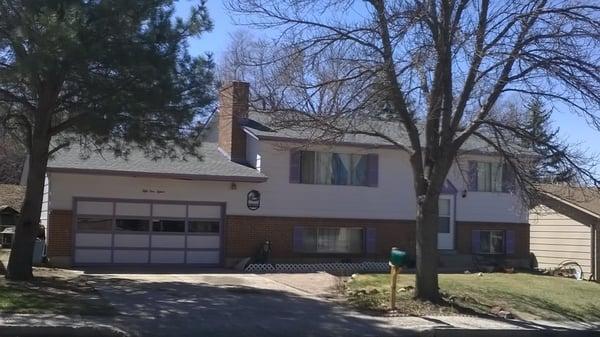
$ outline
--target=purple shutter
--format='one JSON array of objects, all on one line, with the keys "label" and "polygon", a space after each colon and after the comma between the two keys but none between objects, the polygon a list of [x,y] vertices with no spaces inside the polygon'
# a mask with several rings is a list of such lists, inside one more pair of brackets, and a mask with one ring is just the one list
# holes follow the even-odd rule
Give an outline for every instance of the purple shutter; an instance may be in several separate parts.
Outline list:
[{"label": "purple shutter", "polygon": [[476,254],[480,252],[480,245],[481,231],[479,230],[474,230],[470,233],[472,233],[472,237],[471,241],[472,245],[472,253]]},{"label": "purple shutter", "polygon": [[377,187],[378,185],[378,175],[379,171],[378,158],[378,154],[368,154],[367,157],[367,185],[370,187]]},{"label": "purple shutter", "polygon": [[293,251],[296,252],[302,252],[303,250],[303,227],[299,226],[295,226],[293,230]]},{"label": "purple shutter", "polygon": [[377,252],[376,241],[376,230],[377,229],[369,227],[371,228],[366,228],[365,233],[365,245],[366,253],[369,254],[374,254]]},{"label": "purple shutter", "polygon": [[502,191],[505,192],[514,192],[515,190],[515,177],[513,167],[508,164],[504,163],[502,170]]},{"label": "purple shutter", "polygon": [[468,191],[476,191],[478,190],[477,175],[477,162],[475,161],[469,161],[468,164],[468,170],[467,174],[468,176],[467,187]]},{"label": "purple shutter", "polygon": [[301,181],[301,151],[292,150],[290,153],[290,163],[289,182],[292,183],[300,183]]},{"label": "purple shutter", "polygon": [[516,239],[514,230],[508,230],[505,232],[506,246],[506,253],[507,255],[511,255],[515,254]]}]

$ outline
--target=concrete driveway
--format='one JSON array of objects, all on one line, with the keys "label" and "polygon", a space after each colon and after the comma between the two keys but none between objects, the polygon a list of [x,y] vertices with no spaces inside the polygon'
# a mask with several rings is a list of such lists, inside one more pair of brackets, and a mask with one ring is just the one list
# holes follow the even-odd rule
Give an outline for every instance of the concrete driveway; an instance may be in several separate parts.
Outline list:
[{"label": "concrete driveway", "polygon": [[[299,336],[307,337],[316,336],[418,336],[425,330],[444,329],[465,335],[465,329],[485,329],[491,331],[531,329],[533,326],[521,326],[506,322],[462,317],[434,318],[405,317],[397,318],[373,317],[355,312],[325,299],[324,287],[335,286],[335,278],[327,274],[291,275],[266,275],[219,273],[178,273],[164,274],[142,273],[96,273],[88,271],[87,276],[97,289],[115,306],[120,313],[111,323],[135,336]],[[306,280],[312,285],[305,288]],[[477,330],[487,336],[483,330]],[[322,286],[314,286],[317,282]]]},{"label": "concrete driveway", "polygon": [[[298,288],[271,279],[262,275],[217,273],[213,274],[89,274],[90,281],[121,314],[115,318],[115,325],[130,333],[142,336],[343,336],[397,336],[402,329],[388,329],[383,321],[357,314]],[[412,331],[403,331],[404,335],[413,335]]]}]

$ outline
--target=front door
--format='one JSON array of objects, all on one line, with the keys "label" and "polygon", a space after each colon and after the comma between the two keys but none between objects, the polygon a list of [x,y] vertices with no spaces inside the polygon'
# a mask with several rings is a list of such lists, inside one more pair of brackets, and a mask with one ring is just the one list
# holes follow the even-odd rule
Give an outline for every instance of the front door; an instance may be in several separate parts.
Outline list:
[{"label": "front door", "polygon": [[454,216],[454,200],[452,196],[441,196],[439,202],[439,214],[438,237],[438,250],[450,250],[454,249],[454,235],[455,231]]}]

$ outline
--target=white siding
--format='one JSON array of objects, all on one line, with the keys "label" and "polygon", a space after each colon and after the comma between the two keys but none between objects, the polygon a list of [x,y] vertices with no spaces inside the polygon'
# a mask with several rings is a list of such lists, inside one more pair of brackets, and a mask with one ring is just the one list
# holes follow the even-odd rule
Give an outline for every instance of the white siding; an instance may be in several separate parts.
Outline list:
[{"label": "white siding", "polygon": [[47,175],[44,180],[43,197],[43,198],[40,217],[40,224],[47,228],[48,219],[49,201],[49,180]]},{"label": "white siding", "polygon": [[250,166],[254,167],[259,171],[261,171],[261,158],[259,150],[260,146],[259,141],[250,135],[246,135],[246,160]]},{"label": "white siding", "polygon": [[[52,173],[51,177],[52,207],[56,209],[71,209],[73,197],[84,197],[227,202],[226,212],[230,215],[246,215],[269,216],[385,219],[415,219],[415,199],[411,170],[407,153],[388,149],[371,149],[339,146],[335,147],[319,146],[316,150],[366,154],[379,153],[379,178],[378,187],[289,184],[290,145],[271,142],[259,142],[256,147],[257,154],[261,159],[261,170],[269,179],[263,183],[248,183],[238,182],[233,190],[230,182],[204,181],[192,181],[151,178]],[[448,177],[459,191],[456,204],[456,221],[469,221],[522,223],[527,222],[527,213],[516,195],[501,193],[470,192],[462,199],[461,192],[467,184],[463,181],[468,173],[462,172],[455,167]],[[261,207],[254,212],[246,208],[246,193],[253,189],[261,191]],[[254,153],[254,145],[250,145],[249,154]],[[161,193],[146,192],[152,190],[165,192]]]},{"label": "white siding", "polygon": [[578,262],[582,267],[585,273],[584,277],[587,277],[591,271],[591,231],[589,227],[565,215],[559,213],[545,206],[540,206],[533,209],[529,216],[531,229],[530,248],[531,252],[535,254],[539,268],[544,269],[556,268],[558,264],[566,260],[572,260]]}]

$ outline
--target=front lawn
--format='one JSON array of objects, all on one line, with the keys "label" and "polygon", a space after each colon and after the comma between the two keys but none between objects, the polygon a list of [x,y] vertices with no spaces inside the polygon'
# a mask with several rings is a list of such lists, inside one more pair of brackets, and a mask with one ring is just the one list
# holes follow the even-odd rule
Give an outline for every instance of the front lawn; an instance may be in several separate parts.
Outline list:
[{"label": "front lawn", "polygon": [[83,278],[73,276],[65,277],[65,273],[44,268],[38,268],[34,271],[35,279],[29,282],[16,282],[8,281],[0,274],[0,313],[43,313],[111,316],[115,314],[115,310],[105,301],[93,287],[89,286]]},{"label": "front lawn", "polygon": [[[492,273],[483,275],[473,274],[439,274],[440,286],[446,305],[436,305],[413,300],[414,275],[400,274],[398,281],[397,309],[400,314],[413,315],[451,314],[468,312],[482,314],[494,314],[501,310],[510,312],[516,317],[529,320],[534,319],[592,321],[600,321],[600,284],[563,278],[522,273],[513,274]],[[389,309],[390,276],[386,274],[375,274],[371,275],[360,275],[348,281],[345,291],[350,304],[361,309],[384,312]]]}]

